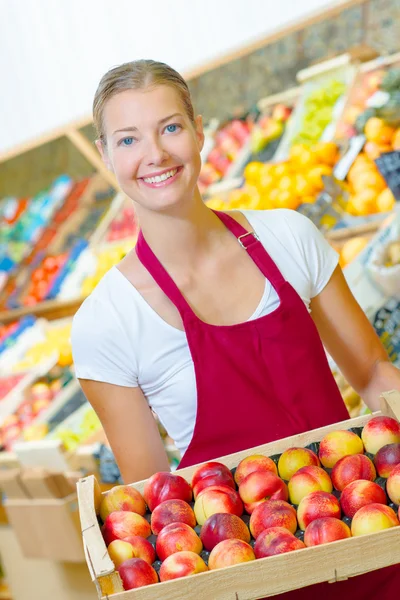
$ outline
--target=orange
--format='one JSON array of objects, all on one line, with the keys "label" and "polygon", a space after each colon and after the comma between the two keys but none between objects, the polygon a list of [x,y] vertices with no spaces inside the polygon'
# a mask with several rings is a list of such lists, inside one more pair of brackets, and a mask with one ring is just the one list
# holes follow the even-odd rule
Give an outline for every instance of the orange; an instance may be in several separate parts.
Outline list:
[{"label": "orange", "polygon": [[390,189],[387,188],[381,192],[378,197],[376,201],[377,208],[379,212],[388,212],[392,211],[395,205],[395,198]]},{"label": "orange", "polygon": [[320,163],[324,164],[329,165],[333,167],[336,163],[339,157],[339,153],[338,146],[333,142],[320,142],[311,148]]},{"label": "orange", "polygon": [[246,182],[251,183],[255,183],[259,180],[262,168],[264,167],[264,164],[260,162],[253,161],[253,162],[248,163],[245,168],[243,174],[246,181]]},{"label": "orange", "polygon": [[372,160],[374,160],[379,157],[382,153],[389,152],[393,149],[391,145],[385,145],[379,144],[375,142],[370,141],[365,144],[364,150],[368,157]]},{"label": "orange", "polygon": [[376,192],[372,189],[364,189],[350,198],[348,207],[348,211],[357,216],[363,216],[371,214],[376,211],[376,202],[377,196]]},{"label": "orange", "polygon": [[275,165],[273,172],[275,178],[279,178],[289,174],[291,171],[291,167],[290,162],[286,161]]},{"label": "orange", "polygon": [[278,188],[283,191],[287,190],[291,192],[295,192],[296,188],[296,181],[295,176],[284,175],[280,180],[278,184]]},{"label": "orange", "polygon": [[298,197],[286,190],[282,191],[278,194],[274,204],[278,208],[297,209],[301,202],[301,201]]},{"label": "orange", "polygon": [[311,204],[315,203],[316,199],[316,196],[311,195],[301,196],[301,201],[303,204],[307,204],[307,203]]},{"label": "orange", "polygon": [[315,190],[323,190],[324,184],[322,177],[324,175],[329,177],[332,173],[332,168],[326,165],[320,165],[311,169],[306,176],[309,183],[313,186]]},{"label": "orange", "polygon": [[302,174],[296,174],[296,192],[298,196],[312,196],[315,192],[315,188],[312,183],[308,180],[307,176]]},{"label": "orange", "polygon": [[393,149],[396,150],[400,150],[400,128],[396,130],[393,140]]},{"label": "orange", "polygon": [[281,192],[278,188],[274,188],[268,193],[269,200],[273,207],[277,205],[276,204],[278,198],[281,193]]},{"label": "orange", "polygon": [[353,187],[356,193],[363,192],[368,188],[372,188],[376,193],[378,193],[386,188],[387,186],[386,182],[377,170],[370,170],[362,172],[357,174],[353,181]]},{"label": "orange", "polygon": [[235,189],[230,192],[229,197],[229,208],[240,208],[247,204],[250,200],[249,194],[244,189]]},{"label": "orange", "polygon": [[302,144],[295,144],[290,148],[289,153],[289,159],[295,163],[300,162],[301,157],[304,155],[304,152],[309,152],[309,148],[306,145]]},{"label": "orange", "polygon": [[387,144],[391,144],[395,133],[395,129],[389,126],[381,119],[376,117],[372,117],[366,123],[364,132],[367,139],[369,141],[375,142],[383,145]]},{"label": "orange", "polygon": [[274,184],[276,182],[276,178],[270,173],[268,173],[262,172],[261,176],[258,183],[258,187],[262,190],[267,190],[271,188]]}]

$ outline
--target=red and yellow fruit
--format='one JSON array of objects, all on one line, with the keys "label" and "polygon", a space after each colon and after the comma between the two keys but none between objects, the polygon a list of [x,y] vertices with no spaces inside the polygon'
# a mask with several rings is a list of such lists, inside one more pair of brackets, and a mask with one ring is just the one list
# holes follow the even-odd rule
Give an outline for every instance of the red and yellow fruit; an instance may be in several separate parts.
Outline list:
[{"label": "red and yellow fruit", "polygon": [[304,534],[304,542],[307,547],[315,546],[351,537],[351,532],[349,527],[342,521],[336,518],[330,517],[322,517],[324,518],[317,519],[311,522],[307,527]]},{"label": "red and yellow fruit", "polygon": [[215,546],[211,552],[209,557],[208,566],[210,570],[213,570],[255,560],[255,555],[251,546],[247,543],[239,539],[226,539]]},{"label": "red and yellow fruit", "polygon": [[153,511],[158,505],[167,500],[175,499],[179,499],[190,503],[192,499],[192,491],[190,486],[187,481],[180,476],[169,472],[159,472],[150,477],[146,483],[144,489],[144,498],[150,510]]},{"label": "red and yellow fruit", "polygon": [[294,536],[291,532],[284,528],[278,527],[273,527],[263,531],[257,538],[254,548],[254,552],[257,559],[276,555],[305,548],[305,544],[299,539]]},{"label": "red and yellow fruit", "polygon": [[341,491],[350,483],[357,480],[365,480],[374,481],[376,478],[376,471],[373,463],[365,454],[358,454],[342,457],[336,464],[332,470],[331,475],[331,479],[334,486],[337,490]]},{"label": "red and yellow fruit", "polygon": [[190,505],[185,501],[177,499],[178,500],[168,500],[163,502],[156,507],[152,513],[151,518],[151,527],[153,534],[158,535],[164,527],[172,523],[184,523],[193,528],[196,526],[196,520],[195,515]]},{"label": "red and yellow fruit", "polygon": [[288,491],[285,482],[272,472],[268,472],[256,471],[248,475],[242,482],[239,487],[239,493],[241,498],[245,504],[246,511],[251,514],[258,504],[267,500],[277,499],[278,500],[288,500]]},{"label": "red and yellow fruit", "polygon": [[296,509],[284,500],[270,500],[257,505],[251,515],[249,527],[252,535],[255,539],[266,529],[272,527],[282,527],[294,534],[297,529]]},{"label": "red and yellow fruit", "polygon": [[344,430],[342,431],[336,431],[328,433],[320,442],[319,453],[319,458],[322,464],[326,468],[333,468],[339,460],[345,456],[357,454],[362,454],[364,451],[364,447],[361,438],[351,431]]},{"label": "red and yellow fruit", "polygon": [[400,443],[400,426],[399,422],[392,418],[387,416],[378,416],[372,418],[364,427],[361,435],[366,451],[372,454],[376,454],[382,447],[388,444]]},{"label": "red and yellow fruit", "polygon": [[207,487],[223,485],[235,489],[235,485],[233,475],[226,465],[213,461],[211,462],[205,463],[199,466],[195,471],[192,478],[192,485],[194,497],[195,499],[201,491]]},{"label": "red and yellow fruit", "polygon": [[134,558],[141,558],[151,565],[156,559],[155,551],[151,543],[146,539],[140,536],[132,536],[123,540],[117,539],[111,542],[108,548],[108,553],[116,568],[118,568],[124,561]]},{"label": "red and yellow fruit", "polygon": [[151,565],[150,565],[145,561],[139,558],[133,558],[126,561],[119,566],[118,570],[125,591],[157,583],[158,581],[158,577],[156,572]]},{"label": "red and yellow fruit", "polygon": [[359,509],[364,506],[375,503],[387,504],[387,499],[384,490],[377,484],[371,481],[361,480],[356,480],[346,486],[342,492],[340,499],[340,504],[345,515],[352,518]]},{"label": "red and yellow fruit", "polygon": [[210,516],[217,513],[228,513],[240,516],[243,514],[243,504],[238,493],[229,487],[220,485],[222,486],[213,486],[206,488],[199,493],[196,499],[194,507],[194,513],[199,525],[203,525]]},{"label": "red and yellow fruit", "polygon": [[397,465],[391,472],[387,480],[386,485],[386,490],[389,497],[392,502],[400,506],[400,465]]},{"label": "red and yellow fruit", "polygon": [[151,532],[150,525],[146,519],[140,515],[136,513],[124,511],[116,511],[107,516],[107,517],[102,528],[103,535],[106,545],[109,545],[113,540],[118,539],[122,540],[130,536],[135,536],[137,535],[146,538],[150,536]]},{"label": "red and yellow fruit", "polygon": [[103,522],[104,522],[109,514],[116,511],[127,511],[134,512],[143,516],[146,514],[146,507],[144,499],[138,490],[133,487],[126,485],[122,485],[120,486],[116,486],[111,489],[102,500],[100,508],[100,515]]},{"label": "red and yellow fruit", "polygon": [[309,466],[303,467],[294,474],[289,482],[288,486],[290,501],[293,504],[298,505],[305,496],[314,491],[324,491],[330,493],[332,492],[333,488],[331,480],[327,472],[320,467],[313,465]]},{"label": "red and yellow fruit", "polygon": [[371,504],[361,507],[353,517],[351,525],[351,531],[353,536],[358,536],[377,532],[389,528],[399,526],[400,524],[395,512],[391,507],[378,503],[376,504]]},{"label": "red and yellow fruit", "polygon": [[329,517],[340,519],[341,515],[341,508],[338,499],[333,495],[327,492],[317,491],[309,494],[302,499],[297,510],[297,517],[300,529],[305,530],[308,525],[313,521],[320,518]]},{"label": "red and yellow fruit", "polygon": [[162,564],[159,573],[161,582],[184,577],[203,572],[208,571],[208,567],[200,556],[194,552],[186,551],[182,551],[173,554],[166,558]]},{"label": "red and yellow fruit", "polygon": [[273,473],[277,476],[277,467],[272,459],[263,455],[251,455],[251,456],[244,458],[239,464],[235,472],[234,478],[237,485],[239,486],[245,478],[251,473],[257,471],[268,471]]},{"label": "red and yellow fruit", "polygon": [[227,539],[238,539],[248,543],[250,540],[250,533],[248,528],[242,519],[236,515],[227,513],[217,513],[208,518],[202,527],[200,535],[201,540],[205,548],[210,551],[219,543]]},{"label": "red and yellow fruit", "polygon": [[382,447],[376,454],[374,458],[374,463],[376,467],[378,473],[380,477],[388,478],[391,473],[396,466],[400,464],[400,443],[393,444],[389,444]]},{"label": "red and yellow fruit", "polygon": [[178,523],[172,523],[164,527],[158,535],[156,543],[156,551],[160,560],[163,561],[170,555],[180,551],[190,551],[200,555],[203,549],[203,545],[198,535],[190,526],[185,523]]},{"label": "red and yellow fruit", "polygon": [[278,462],[278,468],[279,476],[288,482],[291,478],[300,468],[311,465],[320,466],[320,462],[316,454],[307,448],[289,448],[282,453]]}]

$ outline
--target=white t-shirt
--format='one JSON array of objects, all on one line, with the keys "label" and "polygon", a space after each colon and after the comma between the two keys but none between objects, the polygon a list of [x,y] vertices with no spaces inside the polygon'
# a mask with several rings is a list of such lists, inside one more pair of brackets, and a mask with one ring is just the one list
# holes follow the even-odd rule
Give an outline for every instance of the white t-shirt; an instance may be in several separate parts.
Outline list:
[{"label": "white t-shirt", "polygon": [[[113,267],[105,275],[91,294],[84,302],[74,317],[72,332],[72,345],[76,377],[129,387],[140,386],[148,402],[183,455],[191,440],[196,419],[197,397],[194,367],[185,333],[168,324],[152,309],[135,288],[117,268]],[[320,293],[328,282],[338,263],[337,254],[309,219],[292,210],[278,209],[265,211],[242,211],[263,245],[285,278],[296,290],[308,308],[311,299]],[[265,291],[259,305],[251,319],[257,318],[273,311],[279,304],[279,298],[270,283],[266,281]]]}]

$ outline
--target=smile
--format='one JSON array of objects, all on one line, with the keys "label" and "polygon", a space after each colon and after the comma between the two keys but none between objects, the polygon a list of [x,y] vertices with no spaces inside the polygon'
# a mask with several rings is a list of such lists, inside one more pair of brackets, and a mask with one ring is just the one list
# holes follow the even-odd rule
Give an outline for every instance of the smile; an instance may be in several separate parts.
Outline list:
[{"label": "smile", "polygon": [[174,181],[182,170],[182,167],[176,167],[178,168],[171,169],[160,174],[149,177],[145,177],[141,178],[141,181],[148,186],[153,187],[160,187],[166,185],[168,185]]}]

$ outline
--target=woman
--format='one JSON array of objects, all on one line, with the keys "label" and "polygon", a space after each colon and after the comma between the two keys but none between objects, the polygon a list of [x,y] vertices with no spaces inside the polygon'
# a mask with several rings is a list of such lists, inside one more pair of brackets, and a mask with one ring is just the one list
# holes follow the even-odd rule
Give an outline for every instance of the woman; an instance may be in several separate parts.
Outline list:
[{"label": "woman", "polygon": [[[141,231],[136,248],[117,266],[109,271],[74,317],[73,346],[76,371],[84,392],[100,417],[125,481],[139,480],[170,467],[149,406],[155,411],[184,456],[179,466],[186,466],[349,418],[328,365],[323,344],[372,411],[378,409],[380,392],[400,387],[400,372],[392,365],[371,326],[350,292],[338,264],[337,256],[311,222],[292,210],[213,212],[204,205],[197,186],[201,163],[200,154],[204,140],[201,117],[195,117],[187,85],[178,73],[164,64],[151,61],[135,61],[110,70],[101,80],[94,101],[94,118],[98,133],[97,145],[108,168],[114,172],[122,190],[133,200]],[[353,599],[382,597],[382,579],[390,586],[400,582],[397,566],[356,580],[308,588],[306,598],[344,591]],[[296,591],[287,597],[300,598],[303,592]],[[379,595],[368,595],[379,584]]]}]

